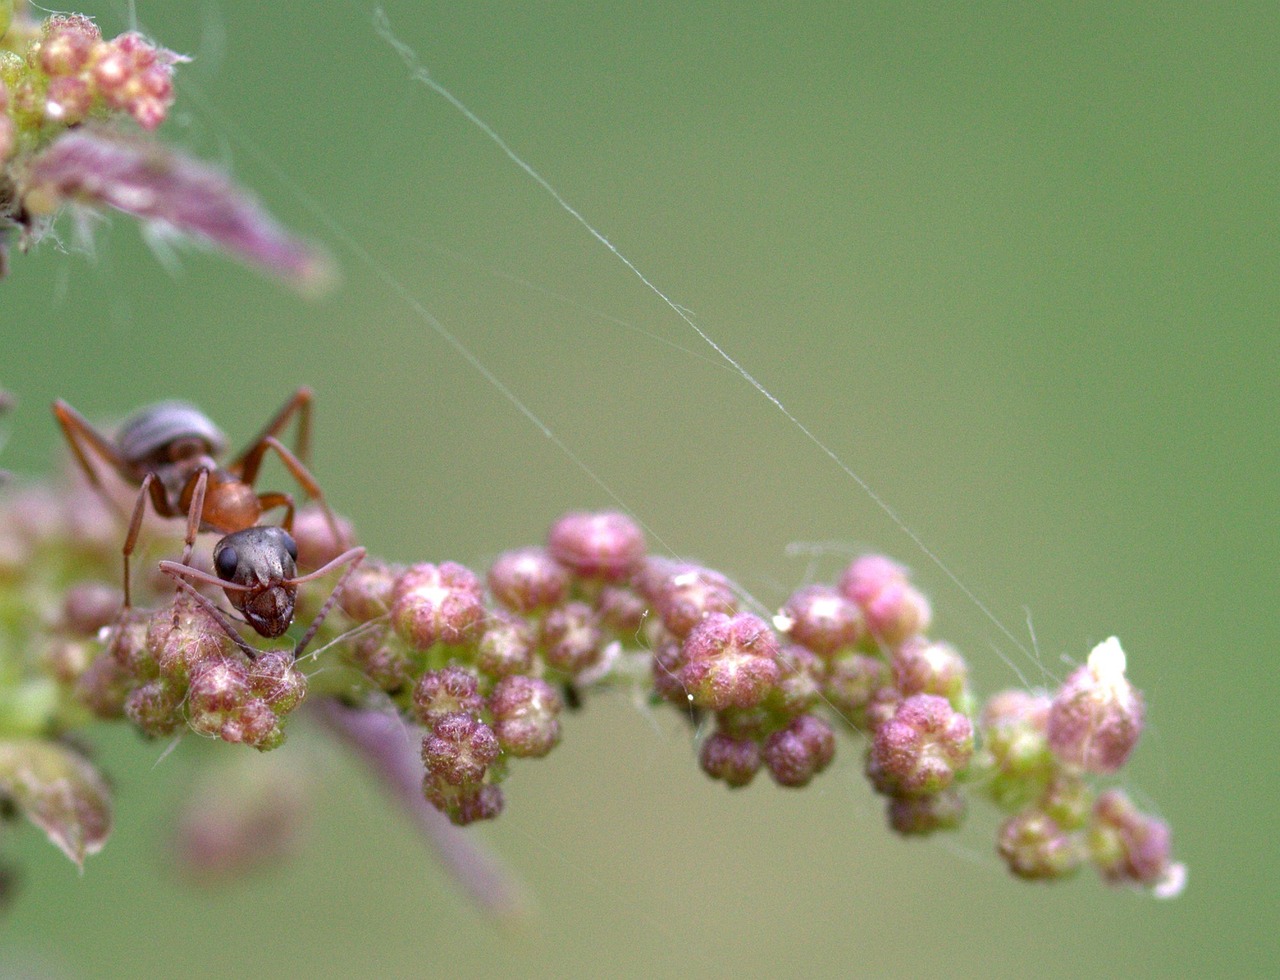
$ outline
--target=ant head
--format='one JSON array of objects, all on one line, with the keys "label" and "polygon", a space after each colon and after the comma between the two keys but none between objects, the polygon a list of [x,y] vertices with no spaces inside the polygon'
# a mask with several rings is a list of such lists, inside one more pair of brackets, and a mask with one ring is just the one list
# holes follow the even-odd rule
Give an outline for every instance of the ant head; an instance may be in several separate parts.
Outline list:
[{"label": "ant head", "polygon": [[281,636],[292,622],[297,587],[295,582],[296,572],[297,545],[287,531],[277,526],[256,526],[224,536],[215,547],[213,555],[215,571],[221,580],[237,587],[224,589],[228,599],[260,635],[270,638]]}]

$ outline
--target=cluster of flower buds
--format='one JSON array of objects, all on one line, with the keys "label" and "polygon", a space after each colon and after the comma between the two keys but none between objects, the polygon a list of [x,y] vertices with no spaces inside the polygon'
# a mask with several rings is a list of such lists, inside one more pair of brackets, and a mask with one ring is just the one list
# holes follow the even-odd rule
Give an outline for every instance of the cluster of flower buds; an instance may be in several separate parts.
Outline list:
[{"label": "cluster of flower buds", "polygon": [[130,116],[144,129],[153,130],[164,120],[173,100],[173,67],[186,59],[131,32],[107,40],[89,17],[77,14],[56,14],[35,25],[13,26],[0,50],[0,161],[8,158],[23,140],[37,146],[70,126],[120,113]]},{"label": "cluster of flower buds", "polygon": [[62,206],[119,210],[143,222],[196,238],[288,281],[305,292],[320,292],[333,282],[333,268],[327,257],[280,226],[256,199],[218,171],[146,137],[166,118],[174,100],[174,68],[187,59],[131,31],[107,40],[90,18],[79,14],[57,14],[36,22],[21,7],[8,24],[13,0],[0,0],[0,19],[8,27],[0,36],[0,279],[6,274],[8,234],[21,231],[24,245],[38,241]]},{"label": "cluster of flower buds", "polygon": [[[1173,894],[1183,869],[1171,861],[1169,829],[1116,791],[1100,792],[1093,779],[1119,770],[1143,727],[1143,700],[1126,679],[1124,654],[1114,638],[1101,644],[1055,693],[1001,691],[978,711],[964,660],[953,646],[929,637],[930,607],[903,567],[879,555],[855,559],[835,585],[808,585],[796,591],[768,621],[747,607],[729,580],[713,570],[648,554],[639,527],[620,513],[569,513],[552,525],[546,544],[499,554],[483,576],[455,562],[398,566],[369,558],[348,577],[309,654],[300,665],[286,648],[246,654],[211,612],[158,575],[136,586],[154,610],[119,621],[119,525],[95,495],[34,490],[16,493],[0,511],[0,579],[65,583],[49,637],[40,667],[74,703],[101,717],[125,717],[147,736],[169,735],[183,729],[264,750],[282,743],[286,718],[308,695],[386,710],[388,704],[420,731],[422,795],[458,825],[498,816],[504,805],[502,786],[514,759],[545,757],[560,741],[563,711],[597,690],[641,687],[655,704],[669,703],[696,724],[698,764],[710,777],[732,788],[748,786],[763,769],[781,787],[804,787],[832,764],[840,729],[861,741],[869,783],[886,798],[887,823],[898,834],[918,836],[958,826],[975,790],[1007,814],[995,850],[1019,878],[1061,879],[1091,862],[1105,879]],[[303,508],[294,525],[301,566],[318,567],[339,548],[319,510]],[[299,590],[297,620],[308,622],[330,593],[322,581]],[[58,555],[58,569],[39,568],[34,555]],[[38,546],[43,535],[62,542],[54,550]],[[67,711],[67,696],[50,703]]]}]

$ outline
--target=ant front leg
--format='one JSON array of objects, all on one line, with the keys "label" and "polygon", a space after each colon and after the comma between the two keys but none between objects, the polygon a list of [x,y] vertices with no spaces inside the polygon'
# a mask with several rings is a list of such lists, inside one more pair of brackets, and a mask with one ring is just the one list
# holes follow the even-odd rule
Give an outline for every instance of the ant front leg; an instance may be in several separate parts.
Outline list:
[{"label": "ant front leg", "polygon": [[348,565],[319,611],[294,649],[294,659],[298,659],[314,637],[333,606],[340,597],[342,589],[350,576],[358,567],[366,555],[365,548],[357,547],[345,552],[312,573],[293,580],[291,584],[296,585],[322,577],[342,565]]},{"label": "ant front leg", "polygon": [[[201,581],[210,581],[225,587],[226,584],[205,575],[197,569],[169,561],[161,561],[160,566],[161,571],[173,579],[178,590],[185,593],[211,616],[251,661],[256,660],[258,652],[244,640],[223,611],[211,600],[195,588],[186,578],[191,577]],[[177,611],[175,602],[174,617],[176,630]]]},{"label": "ant front leg", "polygon": [[[320,486],[303,462],[273,436],[266,436],[250,450],[243,462],[244,470],[240,475],[245,482],[252,485],[267,450],[273,450],[279,457],[286,468],[306,493],[322,510],[336,545],[340,546],[346,543],[335,516],[329,507]],[[269,499],[274,495],[266,494]]]}]

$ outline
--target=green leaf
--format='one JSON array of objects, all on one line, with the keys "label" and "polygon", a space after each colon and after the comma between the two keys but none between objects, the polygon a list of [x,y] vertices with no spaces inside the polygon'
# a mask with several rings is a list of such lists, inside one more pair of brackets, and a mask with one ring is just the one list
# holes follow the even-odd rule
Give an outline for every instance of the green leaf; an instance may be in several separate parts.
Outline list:
[{"label": "green leaf", "polygon": [[24,739],[0,742],[0,793],[11,798],[30,821],[44,831],[50,840],[81,868],[85,857],[100,851],[110,833],[112,818],[110,792],[105,780],[93,765],[76,751],[64,745],[38,739]]}]

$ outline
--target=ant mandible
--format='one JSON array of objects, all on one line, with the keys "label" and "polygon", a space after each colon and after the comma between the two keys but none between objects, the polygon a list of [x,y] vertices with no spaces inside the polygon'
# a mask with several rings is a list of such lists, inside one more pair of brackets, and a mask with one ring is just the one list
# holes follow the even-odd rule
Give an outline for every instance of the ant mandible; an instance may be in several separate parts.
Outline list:
[{"label": "ant mandible", "polygon": [[[224,468],[216,460],[226,450],[226,439],[206,415],[188,403],[168,400],[143,409],[126,421],[112,443],[65,402],[55,401],[52,408],[72,452],[90,484],[110,500],[90,456],[108,465],[121,479],[139,487],[123,549],[124,577],[124,613],[131,607],[129,562],[138,538],[148,498],[159,517],[188,517],[182,561],[161,563],[165,574],[210,580],[224,588],[230,601],[262,636],[275,637],[286,631],[291,621],[296,584],[318,577],[343,563],[359,564],[364,549],[351,549],[316,572],[296,578],[296,548],[291,535],[295,504],[288,494],[276,492],[257,493],[254,488],[266,451],[273,450],[306,493],[320,505],[336,542],[343,536],[317,482],[303,463],[309,451],[312,390],[299,388],[251,443]],[[198,531],[210,531],[226,535],[215,549],[215,564],[220,579],[212,580],[189,565]],[[283,506],[286,514],[280,528],[256,527],[264,511]],[[287,449],[276,437],[297,415],[297,454]],[[246,532],[267,532],[245,538]]]}]

